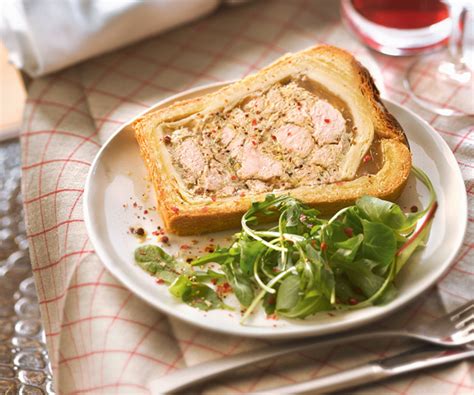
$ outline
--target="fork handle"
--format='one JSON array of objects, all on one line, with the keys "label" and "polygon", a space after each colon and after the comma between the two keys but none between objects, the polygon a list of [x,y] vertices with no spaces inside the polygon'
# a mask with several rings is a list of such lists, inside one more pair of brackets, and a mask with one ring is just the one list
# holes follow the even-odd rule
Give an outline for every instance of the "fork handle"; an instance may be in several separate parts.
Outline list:
[{"label": "fork handle", "polygon": [[302,352],[317,347],[327,347],[369,339],[406,336],[407,334],[401,331],[375,331],[371,332],[352,333],[342,336],[328,336],[310,341],[306,340],[301,340],[297,342],[286,343],[273,345],[207,362],[179,370],[160,378],[151,380],[147,385],[151,393],[171,393],[183,390],[189,387],[206,381],[238,368],[245,366],[250,365],[284,355],[296,352]]}]

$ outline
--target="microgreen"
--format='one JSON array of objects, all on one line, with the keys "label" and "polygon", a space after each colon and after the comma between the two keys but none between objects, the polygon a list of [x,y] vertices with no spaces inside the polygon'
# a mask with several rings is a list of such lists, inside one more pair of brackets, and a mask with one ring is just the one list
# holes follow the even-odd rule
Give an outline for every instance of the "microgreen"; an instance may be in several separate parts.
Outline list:
[{"label": "microgreen", "polygon": [[[191,264],[187,264],[169,255],[159,247],[150,245],[139,247],[135,252],[135,260],[139,266],[169,286],[169,290],[176,298],[189,305],[203,310],[229,308],[224,302],[225,296],[218,292],[218,288],[224,284],[230,288],[245,311],[240,322],[245,322],[261,303],[267,313],[287,318],[303,318],[322,311],[354,309],[388,302],[396,296],[395,277],[415,251],[425,244],[437,205],[434,188],[426,174],[417,168],[413,168],[413,174],[429,189],[430,201],[426,208],[420,212],[407,214],[395,203],[369,196],[363,196],[356,201],[355,205],[343,208],[327,220],[320,217],[318,211],[288,195],[267,195],[264,201],[254,203],[241,219],[242,230],[235,234],[230,247],[218,247],[216,251],[197,258]],[[208,263],[219,266],[216,270],[208,269]]]}]

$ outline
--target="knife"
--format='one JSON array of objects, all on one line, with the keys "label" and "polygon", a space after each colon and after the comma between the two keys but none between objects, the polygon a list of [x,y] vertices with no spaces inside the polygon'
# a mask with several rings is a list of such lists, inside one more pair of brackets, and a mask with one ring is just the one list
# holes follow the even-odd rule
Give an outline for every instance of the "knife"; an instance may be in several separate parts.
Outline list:
[{"label": "knife", "polygon": [[463,347],[452,349],[434,345],[428,345],[412,349],[406,352],[393,356],[377,360],[343,371],[305,382],[293,384],[287,386],[269,389],[261,392],[254,392],[253,395],[274,394],[284,395],[289,394],[316,394],[332,392],[378,381],[391,377],[418,370],[454,362],[474,357],[474,344]]}]

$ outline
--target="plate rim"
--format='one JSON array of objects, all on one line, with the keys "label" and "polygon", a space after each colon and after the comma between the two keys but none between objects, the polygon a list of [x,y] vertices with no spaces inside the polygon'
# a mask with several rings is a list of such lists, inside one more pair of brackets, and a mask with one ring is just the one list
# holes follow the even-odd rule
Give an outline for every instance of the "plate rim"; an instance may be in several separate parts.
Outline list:
[{"label": "plate rim", "polygon": [[[164,303],[157,303],[156,299],[149,298],[126,274],[116,269],[112,261],[101,245],[100,238],[94,230],[89,204],[92,179],[104,152],[112,141],[125,129],[131,125],[134,121],[158,107],[178,99],[183,96],[195,93],[203,90],[222,87],[234,81],[225,81],[202,85],[189,89],[168,97],[157,102],[117,128],[99,149],[92,163],[87,175],[84,188],[83,211],[85,225],[89,239],[99,259],[113,277],[126,286],[128,290],[145,302],[170,318],[175,318],[181,321],[203,329],[224,334],[251,338],[286,339],[310,336],[318,336],[342,332],[352,328],[357,328],[379,320],[397,311],[431,288],[450,268],[463,243],[466,234],[468,218],[467,213],[467,194],[463,193],[460,203],[462,211],[466,213],[462,224],[461,235],[455,244],[444,265],[440,265],[439,269],[430,280],[415,288],[410,296],[400,297],[385,306],[381,306],[379,311],[353,320],[336,322],[332,324],[327,324],[321,329],[316,326],[300,326],[297,330],[289,328],[276,329],[271,327],[265,327],[237,326],[233,329],[216,327],[204,321],[198,321],[176,312]],[[456,158],[446,142],[427,121],[410,109],[388,98],[382,98],[383,102],[402,110],[423,124],[435,141],[443,150],[448,152],[447,159],[455,170],[457,182],[461,182],[465,191],[464,180]]]}]

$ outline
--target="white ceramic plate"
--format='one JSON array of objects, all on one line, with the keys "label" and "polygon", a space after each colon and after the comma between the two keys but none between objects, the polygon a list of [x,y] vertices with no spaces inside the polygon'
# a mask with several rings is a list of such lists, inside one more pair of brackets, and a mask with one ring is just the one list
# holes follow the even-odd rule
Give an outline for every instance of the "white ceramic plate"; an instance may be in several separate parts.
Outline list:
[{"label": "white ceramic plate", "polygon": [[[322,313],[304,320],[268,320],[262,310],[244,325],[239,324],[240,313],[221,310],[204,312],[179,302],[170,295],[165,285],[158,285],[153,278],[142,270],[134,263],[133,252],[140,242],[128,232],[130,227],[142,226],[150,234],[162,222],[155,210],[143,215],[144,210],[155,205],[155,196],[146,179],[146,170],[140,157],[130,124],[124,125],[105,143],[95,159],[86,182],[84,205],[86,225],[92,242],[99,257],[113,275],[138,296],[163,312],[187,322],[207,329],[236,335],[267,338],[288,338],[332,333],[365,324],[387,315],[418,296],[439,279],[448,268],[460,247],[464,236],[467,220],[467,202],[463,179],[453,154],[442,138],[422,119],[410,111],[390,101],[385,101],[389,111],[399,120],[407,135],[413,155],[414,164],[424,170],[430,177],[438,194],[439,204],[427,246],[415,254],[396,279],[399,292],[398,297],[387,305],[340,313],[333,315]],[[423,185],[412,177],[398,202],[408,210],[412,205],[425,206],[429,197]],[[169,235],[172,253],[178,251],[182,244],[193,245],[192,240],[199,241],[193,248],[202,251],[212,237],[215,243],[226,244],[225,238],[236,231],[196,237],[180,237]],[[174,101],[189,98],[210,92],[223,84],[216,84],[182,93],[157,104],[154,108],[165,106]],[[156,236],[150,236],[150,243],[157,243]],[[197,253],[186,249],[185,253]],[[138,207],[132,206],[135,201]]]}]

